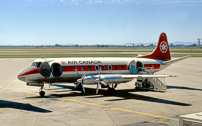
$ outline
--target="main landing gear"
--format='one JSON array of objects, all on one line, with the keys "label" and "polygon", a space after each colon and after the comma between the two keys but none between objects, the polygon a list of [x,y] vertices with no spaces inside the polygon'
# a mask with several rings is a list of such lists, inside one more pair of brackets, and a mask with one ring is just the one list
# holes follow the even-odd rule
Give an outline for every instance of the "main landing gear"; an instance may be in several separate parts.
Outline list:
[{"label": "main landing gear", "polygon": [[42,97],[46,96],[45,95],[45,91],[43,91],[43,89],[44,85],[40,87],[42,88],[39,89],[39,95]]},{"label": "main landing gear", "polygon": [[[107,91],[108,94],[113,94],[117,91],[115,89],[117,86],[117,84],[109,84],[106,86],[102,84],[101,83],[101,88],[108,88]],[[83,92],[81,93],[85,93],[85,90],[82,84],[83,83],[75,83],[76,86],[74,87],[78,90]]]},{"label": "main landing gear", "polygon": [[110,84],[112,85],[107,85],[107,89],[108,87],[107,92],[109,94],[115,94],[116,92],[115,88],[117,87],[117,84]]},{"label": "main landing gear", "polygon": [[135,82],[135,90],[150,90],[154,89],[154,85],[146,78],[147,79],[137,79],[137,82]]}]

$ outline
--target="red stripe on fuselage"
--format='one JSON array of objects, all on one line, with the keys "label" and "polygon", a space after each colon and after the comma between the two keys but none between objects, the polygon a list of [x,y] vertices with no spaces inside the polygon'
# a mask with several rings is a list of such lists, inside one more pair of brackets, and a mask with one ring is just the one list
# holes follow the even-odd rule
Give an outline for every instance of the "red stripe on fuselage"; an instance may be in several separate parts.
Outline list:
[{"label": "red stripe on fuselage", "polygon": [[[75,66],[62,66],[63,70],[63,72],[71,72],[76,70],[74,69],[76,66],[77,70],[77,71],[96,71],[96,66],[98,66],[99,70],[100,70],[101,67],[101,71],[109,71],[109,65],[74,65]],[[127,68],[127,65],[111,65],[111,70],[129,70]],[[93,69],[89,70],[89,66]],[[83,67],[86,69],[82,70],[82,68]],[[115,69],[115,66],[117,66],[117,69]],[[106,67],[105,68],[105,69],[102,68]],[[123,69],[122,68],[123,66]]]},{"label": "red stripe on fuselage", "polygon": [[[96,68],[94,67],[98,66],[99,68],[98,72],[99,71],[101,67],[101,71],[109,71],[109,67],[108,66],[110,65],[73,65],[75,66],[62,66],[63,70],[63,72],[71,72],[75,71],[74,68],[75,67],[77,67],[77,71],[92,71],[96,71]],[[126,65],[111,65],[111,70],[128,70],[128,66]],[[144,64],[144,68],[147,69],[158,69],[160,68],[160,64]],[[20,75],[18,75],[18,77],[32,74],[36,74],[39,73],[39,68],[37,68],[32,70],[31,70]],[[89,66],[91,66],[92,70],[89,70]],[[86,69],[82,70],[82,66]],[[105,66],[105,69],[103,69],[103,66]],[[117,66],[117,69],[115,69],[116,67],[114,66]]]},{"label": "red stripe on fuselage", "polygon": [[18,77],[27,75],[39,73],[39,68],[35,69],[34,69],[24,73],[20,75],[18,75]]}]

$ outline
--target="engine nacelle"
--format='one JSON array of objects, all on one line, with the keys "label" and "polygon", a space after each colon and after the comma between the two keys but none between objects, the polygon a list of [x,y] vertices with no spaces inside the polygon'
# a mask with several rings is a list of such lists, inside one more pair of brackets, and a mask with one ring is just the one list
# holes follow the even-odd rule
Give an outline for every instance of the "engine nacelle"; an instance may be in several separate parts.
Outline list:
[{"label": "engine nacelle", "polygon": [[87,76],[81,79],[79,79],[76,81],[84,84],[96,84],[100,81],[101,81],[107,84],[115,84],[127,82],[131,81],[133,79],[129,78],[127,79],[122,77],[121,75],[106,75],[108,76],[102,75],[98,75],[94,76]]},{"label": "engine nacelle", "polygon": [[44,83],[33,83],[27,82],[27,86],[44,86]]},{"label": "engine nacelle", "polygon": [[98,82],[94,80],[98,78],[94,78],[91,76],[87,76],[82,79],[79,79],[76,81],[81,83],[82,82],[84,84],[97,84]]},{"label": "engine nacelle", "polygon": [[124,79],[120,76],[114,76],[110,77],[103,77],[102,80],[103,81],[108,84],[113,84],[120,83],[124,82]]}]

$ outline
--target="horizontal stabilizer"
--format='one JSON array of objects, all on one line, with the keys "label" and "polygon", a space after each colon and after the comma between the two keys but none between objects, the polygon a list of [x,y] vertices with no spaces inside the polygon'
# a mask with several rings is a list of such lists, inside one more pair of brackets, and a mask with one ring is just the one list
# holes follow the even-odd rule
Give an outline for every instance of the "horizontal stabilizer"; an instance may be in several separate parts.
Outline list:
[{"label": "horizontal stabilizer", "polygon": [[146,56],[142,54],[138,54],[138,57],[142,56]]},{"label": "horizontal stabilizer", "polygon": [[188,56],[181,57],[176,59],[163,62],[162,65],[171,65],[171,64],[182,60],[188,58],[192,56],[190,55],[186,55]]}]

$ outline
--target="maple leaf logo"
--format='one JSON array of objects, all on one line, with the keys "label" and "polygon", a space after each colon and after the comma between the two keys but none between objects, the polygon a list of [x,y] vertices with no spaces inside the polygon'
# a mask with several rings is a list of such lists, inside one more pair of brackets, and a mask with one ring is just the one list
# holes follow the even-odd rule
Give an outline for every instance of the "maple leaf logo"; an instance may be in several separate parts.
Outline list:
[{"label": "maple leaf logo", "polygon": [[164,41],[163,40],[160,44],[160,50],[162,53],[166,53],[168,48],[168,44]]},{"label": "maple leaf logo", "polygon": [[61,64],[66,64],[66,62],[65,61],[61,61]]}]

